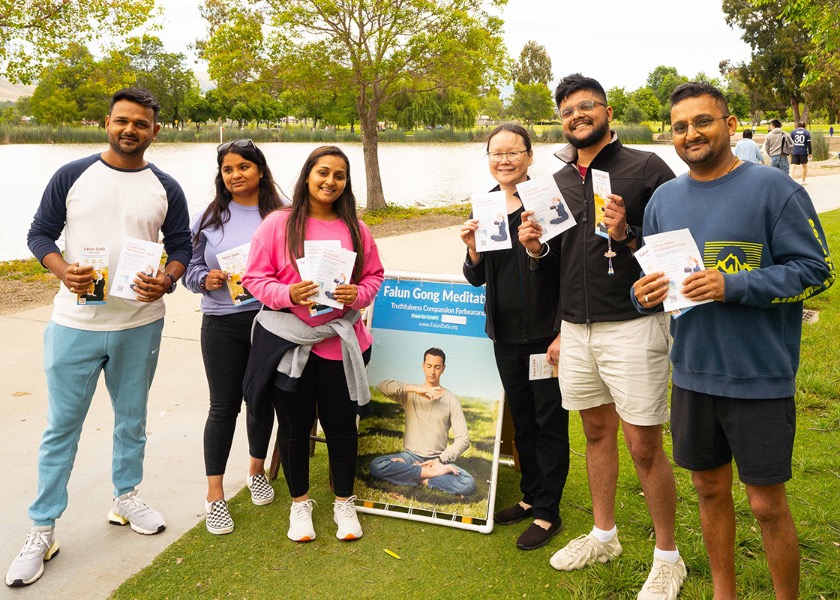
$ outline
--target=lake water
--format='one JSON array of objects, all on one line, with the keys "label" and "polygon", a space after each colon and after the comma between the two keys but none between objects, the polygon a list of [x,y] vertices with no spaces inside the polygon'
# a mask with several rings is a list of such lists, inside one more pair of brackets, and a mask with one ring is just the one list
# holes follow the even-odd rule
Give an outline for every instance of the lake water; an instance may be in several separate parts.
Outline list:
[{"label": "lake water", "polygon": [[[479,143],[413,144],[380,144],[379,151],[380,167],[386,199],[390,204],[404,206],[437,206],[465,201],[473,191],[486,191],[496,183],[489,175],[484,145]],[[46,184],[58,168],[68,162],[104,150],[104,144],[27,144],[23,145],[0,145],[0,181],[4,182],[0,228],[0,260],[29,257],[26,235]],[[185,190],[191,216],[204,209],[213,196],[216,167],[216,144],[152,144],[146,155],[151,162],[174,177]],[[306,157],[318,145],[314,143],[260,143],[275,179],[286,193],[290,194]],[[361,143],[340,144],[350,159],[354,189],[359,205],[365,205],[366,191]],[[529,172],[533,176],[553,173],[563,164],[552,155],[560,146],[556,144],[535,144],[534,162]],[[688,170],[670,145],[635,146],[659,154],[678,175]]]}]

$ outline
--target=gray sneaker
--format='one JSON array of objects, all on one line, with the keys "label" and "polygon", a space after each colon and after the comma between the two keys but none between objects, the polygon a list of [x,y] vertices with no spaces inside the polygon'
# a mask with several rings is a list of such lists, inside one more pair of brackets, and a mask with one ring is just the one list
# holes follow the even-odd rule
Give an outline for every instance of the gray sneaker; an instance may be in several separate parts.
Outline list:
[{"label": "gray sneaker", "polygon": [[59,544],[55,536],[53,526],[35,526],[30,529],[25,543],[20,553],[12,562],[5,579],[7,585],[13,587],[20,587],[31,584],[40,578],[44,570],[44,563],[59,553]]},{"label": "gray sneaker", "polygon": [[165,521],[160,513],[147,506],[137,495],[137,489],[114,499],[113,505],[108,517],[110,524],[121,525],[129,524],[135,532],[146,535],[152,535],[163,531],[166,527]]},{"label": "gray sneaker", "polygon": [[623,552],[617,536],[605,543],[601,542],[590,533],[571,540],[566,546],[554,554],[550,560],[551,566],[558,570],[567,571],[577,570],[596,563],[605,563],[619,556]]}]

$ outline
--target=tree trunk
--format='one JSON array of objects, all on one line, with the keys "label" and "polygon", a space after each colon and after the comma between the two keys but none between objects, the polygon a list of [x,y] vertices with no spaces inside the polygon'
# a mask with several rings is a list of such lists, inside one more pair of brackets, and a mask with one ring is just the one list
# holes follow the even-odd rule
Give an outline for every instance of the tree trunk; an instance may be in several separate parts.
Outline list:
[{"label": "tree trunk", "polygon": [[362,138],[364,162],[367,188],[367,194],[366,209],[370,210],[381,209],[386,207],[378,160],[378,124],[376,118],[376,111],[360,113],[360,129]]},{"label": "tree trunk", "polygon": [[791,96],[790,99],[790,104],[792,109],[793,119],[794,123],[798,123],[800,120],[799,101],[795,97]]}]

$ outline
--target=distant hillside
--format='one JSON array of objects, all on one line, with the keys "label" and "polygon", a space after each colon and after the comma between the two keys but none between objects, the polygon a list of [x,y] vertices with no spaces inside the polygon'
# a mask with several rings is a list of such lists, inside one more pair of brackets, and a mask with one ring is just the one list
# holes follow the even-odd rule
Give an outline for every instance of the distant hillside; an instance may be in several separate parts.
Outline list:
[{"label": "distant hillside", "polygon": [[4,78],[0,78],[0,101],[15,101],[22,96],[31,96],[34,91],[36,86],[32,85],[25,85],[13,84]]}]

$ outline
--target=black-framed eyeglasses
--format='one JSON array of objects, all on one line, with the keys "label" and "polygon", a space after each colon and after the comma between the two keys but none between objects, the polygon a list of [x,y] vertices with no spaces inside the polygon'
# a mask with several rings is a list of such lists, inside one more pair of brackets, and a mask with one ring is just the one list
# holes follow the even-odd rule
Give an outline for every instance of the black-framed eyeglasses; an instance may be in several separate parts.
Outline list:
[{"label": "black-framed eyeglasses", "polygon": [[528,150],[523,150],[519,151],[499,152],[488,152],[487,155],[491,163],[500,163],[506,158],[512,163],[516,163],[522,159],[523,155],[527,154]]},{"label": "black-framed eyeglasses", "polygon": [[220,144],[217,148],[217,153],[222,153],[226,151],[231,147],[245,148],[250,147],[256,148],[254,142],[250,139],[240,139]]},{"label": "black-framed eyeglasses", "polygon": [[693,127],[697,133],[704,133],[710,130],[715,121],[728,119],[731,115],[727,115],[715,118],[709,117],[701,117],[692,122],[678,122],[672,124],[672,137],[683,137],[687,135],[689,126]]},{"label": "black-framed eyeglasses", "polygon": [[580,102],[574,107],[567,107],[560,110],[559,113],[562,119],[566,119],[572,116],[576,110],[579,112],[588,112],[593,111],[596,105],[607,107],[607,104],[593,100],[585,100]]}]

